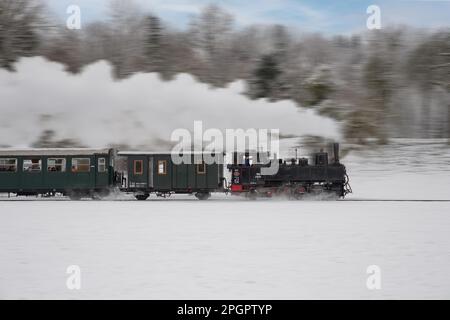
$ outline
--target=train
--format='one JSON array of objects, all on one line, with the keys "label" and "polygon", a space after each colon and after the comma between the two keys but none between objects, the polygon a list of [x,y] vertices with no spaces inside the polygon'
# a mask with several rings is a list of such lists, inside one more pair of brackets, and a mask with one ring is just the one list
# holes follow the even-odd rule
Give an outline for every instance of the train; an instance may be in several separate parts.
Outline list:
[{"label": "train", "polygon": [[[84,198],[101,199],[106,197],[114,190],[133,195],[138,200],[147,200],[151,194],[161,197],[168,197],[174,194],[190,194],[201,200],[207,200],[214,193],[225,193],[250,198],[284,196],[293,199],[301,199],[310,194],[327,194],[339,199],[352,192],[345,166],[339,161],[339,144],[335,143],[333,147],[333,157],[323,150],[312,154],[311,161],[307,158],[277,159],[276,157],[267,161],[268,154],[260,152],[233,152],[231,162],[226,165],[226,153],[217,154],[208,152],[186,152],[182,156],[189,161],[174,161],[173,152],[135,151],[122,151],[111,148],[56,148],[34,149],[0,149],[0,193],[16,196],[33,196],[52,197],[58,195],[66,196],[73,200]],[[212,156],[220,161],[204,161],[206,155]],[[268,172],[275,165],[276,171]],[[226,169],[229,175],[228,180],[225,173]]]}]

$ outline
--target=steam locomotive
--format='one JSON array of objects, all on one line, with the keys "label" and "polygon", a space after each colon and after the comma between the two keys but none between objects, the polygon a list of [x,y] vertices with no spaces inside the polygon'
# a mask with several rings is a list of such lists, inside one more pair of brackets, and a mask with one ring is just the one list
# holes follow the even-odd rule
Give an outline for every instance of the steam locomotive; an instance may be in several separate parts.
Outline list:
[{"label": "steam locomotive", "polygon": [[[230,190],[233,194],[244,194],[248,197],[253,198],[260,196],[271,197],[275,195],[282,195],[291,198],[300,199],[309,194],[327,194],[344,198],[347,194],[352,192],[349,183],[349,179],[344,165],[339,162],[339,144],[333,144],[334,158],[329,162],[328,153],[322,150],[312,155],[313,163],[309,164],[308,158],[302,158],[298,159],[294,158],[287,160],[278,159],[277,168],[274,173],[270,172],[268,174],[263,170],[274,164],[261,164],[262,153],[233,153],[233,163],[227,166],[232,175]],[[251,162],[251,157],[256,158],[256,163]]]},{"label": "steam locomotive", "polygon": [[[226,167],[232,176],[228,184],[224,170],[224,154],[220,155],[218,162],[210,163],[194,161],[197,155],[189,153],[187,163],[174,163],[172,152],[118,151],[110,148],[100,149],[77,148],[31,149],[0,149],[0,193],[19,196],[40,196],[50,197],[58,194],[68,196],[73,200],[78,200],[85,196],[96,199],[105,197],[114,189],[133,194],[138,200],[145,200],[152,194],[163,197],[167,197],[173,194],[192,194],[202,201],[208,199],[213,191],[242,195],[252,198],[284,195],[298,200],[309,194],[328,194],[342,198],[351,191],[345,167],[339,160],[339,145],[334,143],[334,158],[329,161],[327,152],[320,152],[313,154],[313,163],[309,164],[306,158],[284,160],[276,159],[266,160],[268,155],[256,152],[232,153],[233,161]],[[208,153],[204,152],[200,154],[201,160]]]}]

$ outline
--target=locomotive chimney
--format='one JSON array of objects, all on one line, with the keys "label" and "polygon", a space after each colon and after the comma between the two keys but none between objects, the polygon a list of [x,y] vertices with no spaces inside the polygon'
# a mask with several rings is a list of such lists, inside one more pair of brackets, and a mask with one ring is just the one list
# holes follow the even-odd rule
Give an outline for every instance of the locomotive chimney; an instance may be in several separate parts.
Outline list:
[{"label": "locomotive chimney", "polygon": [[339,163],[339,143],[333,143],[334,158],[334,162],[337,163]]}]

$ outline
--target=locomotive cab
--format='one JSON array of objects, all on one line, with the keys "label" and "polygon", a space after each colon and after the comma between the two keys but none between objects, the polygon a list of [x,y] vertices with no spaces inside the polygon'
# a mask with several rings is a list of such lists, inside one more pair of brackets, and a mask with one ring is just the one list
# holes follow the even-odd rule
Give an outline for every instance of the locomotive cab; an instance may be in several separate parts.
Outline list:
[{"label": "locomotive cab", "polygon": [[321,150],[321,151],[315,154],[315,165],[318,166],[324,166],[328,165],[328,154],[327,152],[323,152],[323,150]]},{"label": "locomotive cab", "polygon": [[254,190],[259,183],[259,180],[261,176],[261,167],[265,166],[264,161],[268,156],[268,154],[259,152],[251,151],[245,152],[232,152],[232,164],[228,165],[228,169],[230,170],[231,174],[231,185],[230,189],[232,193],[248,192]]}]

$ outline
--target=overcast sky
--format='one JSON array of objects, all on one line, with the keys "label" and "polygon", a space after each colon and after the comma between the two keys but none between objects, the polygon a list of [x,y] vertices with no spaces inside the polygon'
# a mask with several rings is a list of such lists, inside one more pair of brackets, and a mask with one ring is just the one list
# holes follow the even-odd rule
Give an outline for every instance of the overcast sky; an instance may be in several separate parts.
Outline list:
[{"label": "overcast sky", "polygon": [[[450,27],[450,0],[347,0],[343,1],[327,0],[134,0],[146,11],[155,13],[167,22],[179,28],[184,28],[192,16],[197,14],[204,6],[210,3],[217,3],[234,15],[238,26],[243,26],[255,23],[279,23],[295,27],[301,30],[320,32],[326,34],[348,34],[366,29],[367,7],[372,4],[378,5],[381,10],[382,27],[393,25],[405,25],[431,28]],[[66,9],[71,4],[78,4],[82,11],[82,22],[105,19],[109,0],[44,0],[55,14],[63,19],[67,16]]]}]

